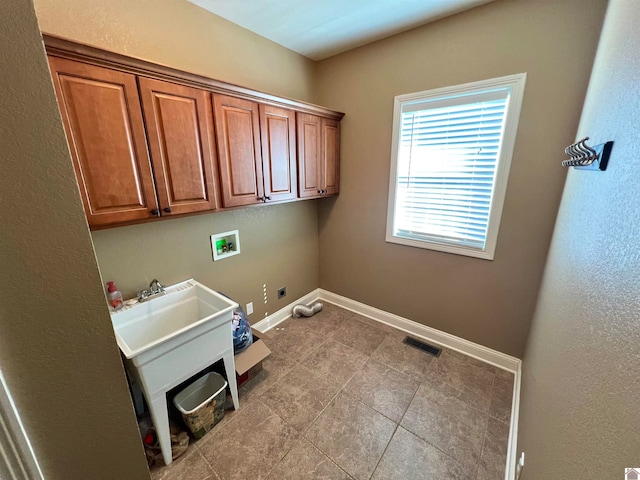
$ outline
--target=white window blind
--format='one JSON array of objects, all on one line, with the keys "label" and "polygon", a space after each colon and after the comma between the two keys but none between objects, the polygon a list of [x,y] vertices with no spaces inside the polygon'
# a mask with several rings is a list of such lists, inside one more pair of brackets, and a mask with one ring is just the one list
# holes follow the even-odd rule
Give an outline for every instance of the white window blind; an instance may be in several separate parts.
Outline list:
[{"label": "white window blind", "polygon": [[[505,133],[509,132],[515,137],[515,128],[507,129],[514,90],[511,85],[482,85],[443,95],[425,95],[413,94],[412,98],[396,104],[394,143],[395,156],[392,163],[390,210],[393,214],[388,220],[387,241],[402,239],[410,242],[395,241],[415,246],[435,244],[441,246],[436,249],[492,259],[494,245],[490,245],[490,252],[486,254],[488,241],[495,241],[497,226],[494,236],[490,230],[496,215],[495,202],[500,169],[504,166],[503,177],[508,173],[509,158],[505,161]],[[502,188],[500,202],[501,210],[505,187]],[[513,137],[508,146],[512,151]]]}]

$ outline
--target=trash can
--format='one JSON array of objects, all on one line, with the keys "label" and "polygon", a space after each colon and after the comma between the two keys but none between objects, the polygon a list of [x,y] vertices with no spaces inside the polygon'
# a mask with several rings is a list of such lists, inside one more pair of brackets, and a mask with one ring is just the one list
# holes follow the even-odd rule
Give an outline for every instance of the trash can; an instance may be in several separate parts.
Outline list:
[{"label": "trash can", "polygon": [[224,408],[226,397],[226,392],[227,382],[219,373],[211,372],[197,380],[183,390],[175,396],[173,401],[175,406],[181,413],[186,424],[196,440],[201,438],[219,422],[223,417],[225,412]]}]

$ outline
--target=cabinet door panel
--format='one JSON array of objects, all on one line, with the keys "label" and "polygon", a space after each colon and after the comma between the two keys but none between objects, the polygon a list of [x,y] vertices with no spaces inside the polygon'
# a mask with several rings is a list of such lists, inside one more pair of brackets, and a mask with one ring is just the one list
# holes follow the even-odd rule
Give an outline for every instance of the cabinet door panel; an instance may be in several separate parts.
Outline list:
[{"label": "cabinet door panel", "polygon": [[221,178],[221,186],[223,206],[228,207],[253,204],[260,202],[259,198],[264,195],[259,126],[259,111],[257,103],[223,95],[213,94],[216,132]]},{"label": "cabinet door panel", "polygon": [[158,196],[163,215],[186,213],[197,211],[214,210],[218,206],[216,186],[215,161],[212,134],[212,113],[209,93],[198,89],[140,77],[140,88],[157,188]]},{"label": "cabinet door panel", "polygon": [[339,131],[339,122],[331,119],[322,118],[322,123],[323,161],[321,162],[322,168],[321,172],[323,187],[326,190],[324,194],[337,194],[339,191],[339,150],[340,146]]},{"label": "cabinet door panel", "polygon": [[299,172],[299,196],[302,198],[307,198],[319,196],[321,187],[321,172],[322,144],[321,139],[322,135],[321,118],[313,115],[297,113],[298,166]]},{"label": "cabinet door panel", "polygon": [[295,113],[290,110],[260,104],[260,118],[262,149],[262,158],[265,195],[273,201],[293,199],[297,198],[297,191],[295,145]]},{"label": "cabinet door panel", "polygon": [[93,227],[138,220],[153,217],[151,211],[158,208],[149,159],[146,148],[145,136],[135,77],[129,74],[50,56],[49,60],[60,108],[89,225]]}]

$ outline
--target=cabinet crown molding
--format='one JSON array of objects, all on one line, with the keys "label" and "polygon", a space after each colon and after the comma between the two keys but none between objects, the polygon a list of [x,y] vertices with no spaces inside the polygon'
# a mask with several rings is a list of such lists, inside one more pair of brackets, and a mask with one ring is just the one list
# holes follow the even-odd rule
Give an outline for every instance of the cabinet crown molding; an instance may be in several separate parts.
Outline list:
[{"label": "cabinet crown molding", "polygon": [[78,61],[138,75],[147,76],[162,80],[203,89],[213,92],[237,97],[303,112],[337,120],[341,120],[344,113],[309,103],[278,96],[217,80],[204,76],[187,72],[171,67],[105,50],[49,34],[43,32],[42,36],[48,56],[49,55]]}]

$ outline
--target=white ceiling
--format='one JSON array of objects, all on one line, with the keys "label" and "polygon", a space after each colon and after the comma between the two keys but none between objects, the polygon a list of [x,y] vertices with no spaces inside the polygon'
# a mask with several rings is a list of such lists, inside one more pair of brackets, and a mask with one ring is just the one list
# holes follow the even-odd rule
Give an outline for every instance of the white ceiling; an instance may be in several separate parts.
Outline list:
[{"label": "white ceiling", "polygon": [[314,60],[320,60],[438,19],[494,0],[187,0],[215,14]]}]

